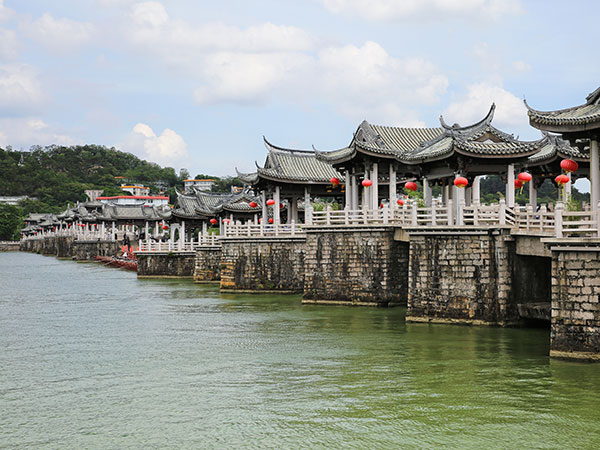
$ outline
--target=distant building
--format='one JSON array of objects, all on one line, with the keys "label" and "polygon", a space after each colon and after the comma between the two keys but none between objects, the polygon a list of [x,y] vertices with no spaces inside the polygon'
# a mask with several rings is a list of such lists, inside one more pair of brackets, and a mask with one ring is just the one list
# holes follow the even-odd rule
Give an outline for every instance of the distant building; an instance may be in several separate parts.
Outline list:
[{"label": "distant building", "polygon": [[150,189],[149,187],[144,187],[143,185],[133,184],[121,184],[120,188],[125,192],[129,193],[133,196],[148,196]]},{"label": "distant building", "polygon": [[244,187],[242,186],[231,186],[231,193],[236,194],[243,192]]},{"label": "distant building", "polygon": [[89,201],[95,201],[97,198],[98,197],[102,195],[103,191],[104,190],[94,189],[89,189],[84,191],[85,195],[88,197]]},{"label": "distant building", "polygon": [[189,179],[184,181],[184,193],[189,194],[193,193],[193,188],[202,191],[210,191],[216,180],[212,179]]},{"label": "distant building", "polygon": [[115,196],[97,197],[96,200],[102,203],[110,204],[125,205],[130,205],[157,206],[161,206],[168,205],[169,197],[167,196],[133,195],[131,196]]},{"label": "distant building", "polygon": [[0,203],[3,203],[11,205],[18,205],[19,201],[24,200],[30,199],[31,200],[36,200],[38,199],[34,197],[24,196],[0,196]]}]

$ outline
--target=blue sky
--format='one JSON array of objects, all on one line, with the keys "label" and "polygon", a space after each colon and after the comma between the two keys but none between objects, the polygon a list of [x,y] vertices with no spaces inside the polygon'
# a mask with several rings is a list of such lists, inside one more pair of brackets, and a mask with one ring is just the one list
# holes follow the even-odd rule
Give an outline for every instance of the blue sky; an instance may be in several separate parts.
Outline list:
[{"label": "blue sky", "polygon": [[226,175],[254,169],[254,161],[264,162],[263,134],[276,145],[304,148],[334,149],[346,145],[363,118],[375,124],[403,126],[437,126],[440,113],[448,123],[470,124],[484,116],[493,100],[497,104],[495,126],[526,139],[536,139],[540,134],[528,126],[523,96],[537,109],[553,109],[583,103],[586,95],[598,87],[600,65],[596,50],[599,3],[590,1],[460,0],[245,0],[197,1],[77,0],[0,0],[0,145],[26,149],[33,145],[92,143],[116,147],[158,163],[199,173]]}]

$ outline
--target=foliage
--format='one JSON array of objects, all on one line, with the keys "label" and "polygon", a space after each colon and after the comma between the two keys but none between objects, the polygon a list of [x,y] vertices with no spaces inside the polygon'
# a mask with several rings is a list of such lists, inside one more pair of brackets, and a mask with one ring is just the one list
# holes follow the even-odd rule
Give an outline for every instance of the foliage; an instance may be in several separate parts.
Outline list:
[{"label": "foliage", "polygon": [[0,240],[18,240],[20,237],[20,230],[22,226],[24,214],[22,209],[16,206],[0,203]]},{"label": "foliage", "polygon": [[131,154],[102,146],[89,145],[66,147],[53,145],[45,148],[37,146],[31,148],[29,152],[0,149],[0,196],[25,195],[38,199],[24,201],[21,206],[25,214],[32,212],[52,212],[57,213],[65,209],[68,203],[87,200],[83,190],[90,189],[103,189],[105,195],[118,195],[123,192],[118,188],[121,182],[126,181],[142,183],[150,187],[152,192],[157,192],[162,186],[174,195],[174,187],[181,184],[182,180],[171,167],[163,168],[156,164],[142,160]]}]

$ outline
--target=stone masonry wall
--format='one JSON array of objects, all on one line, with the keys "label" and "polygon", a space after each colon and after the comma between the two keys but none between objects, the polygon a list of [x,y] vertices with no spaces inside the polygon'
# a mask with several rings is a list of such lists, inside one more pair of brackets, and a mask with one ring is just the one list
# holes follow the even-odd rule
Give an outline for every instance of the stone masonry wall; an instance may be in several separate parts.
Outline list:
[{"label": "stone masonry wall", "polygon": [[94,260],[94,256],[117,256],[122,254],[119,242],[115,241],[92,241],[78,240],[73,242],[72,247],[72,258],[75,260],[85,261],[86,260]]},{"label": "stone masonry wall", "polygon": [[7,251],[19,251],[20,247],[20,245],[19,241],[0,241],[0,252]]},{"label": "stone masonry wall", "polygon": [[302,292],[304,283],[305,263],[305,238],[291,238],[231,239],[222,239],[221,280],[220,286],[222,290],[265,291]]},{"label": "stone masonry wall", "polygon": [[552,300],[551,323],[551,356],[560,357],[600,360],[600,248],[596,251],[552,251]]},{"label": "stone masonry wall", "polygon": [[468,234],[459,232],[451,234],[424,234],[410,233],[410,266],[407,321],[455,322],[481,324],[507,324],[516,322],[518,315],[516,305],[512,297],[512,256],[514,252],[514,246],[507,232],[500,230],[490,230],[482,234]]},{"label": "stone masonry wall", "polygon": [[184,253],[179,253],[175,252],[169,253],[145,253],[136,253],[138,264],[138,276],[141,277],[190,278],[194,276],[195,258],[195,254],[190,252]]},{"label": "stone masonry wall", "polygon": [[307,233],[306,250],[306,271],[303,300],[307,303],[322,303],[382,306],[406,305],[408,272],[408,243],[394,241],[394,229],[357,229],[352,231],[322,230],[312,230]]},{"label": "stone masonry wall", "polygon": [[207,248],[201,248],[196,251],[194,275],[194,281],[200,283],[204,282],[219,281],[220,279],[220,268],[222,251],[221,247],[211,247]]}]

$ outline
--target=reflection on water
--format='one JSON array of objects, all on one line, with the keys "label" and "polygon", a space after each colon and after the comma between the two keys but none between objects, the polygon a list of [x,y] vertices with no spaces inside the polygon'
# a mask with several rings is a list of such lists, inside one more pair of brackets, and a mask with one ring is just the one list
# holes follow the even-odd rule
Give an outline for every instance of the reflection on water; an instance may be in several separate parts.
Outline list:
[{"label": "reflection on water", "polygon": [[29,254],[0,254],[0,448],[297,448],[301,447],[412,448],[449,446],[459,448],[594,448],[600,444],[600,365],[548,360],[548,331],[404,323],[405,309],[302,306],[298,296],[220,295],[216,285],[195,285],[188,281],[137,279],[134,274],[93,264],[82,264]]}]

